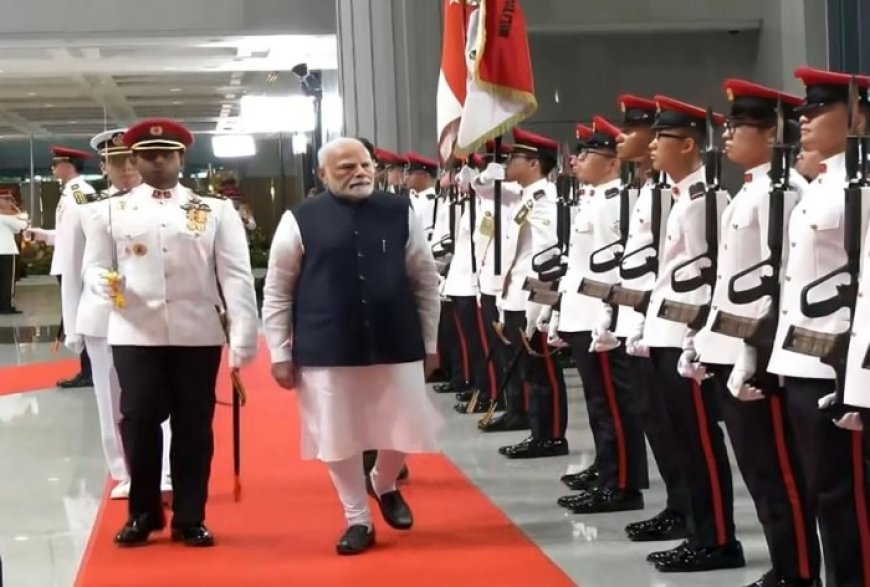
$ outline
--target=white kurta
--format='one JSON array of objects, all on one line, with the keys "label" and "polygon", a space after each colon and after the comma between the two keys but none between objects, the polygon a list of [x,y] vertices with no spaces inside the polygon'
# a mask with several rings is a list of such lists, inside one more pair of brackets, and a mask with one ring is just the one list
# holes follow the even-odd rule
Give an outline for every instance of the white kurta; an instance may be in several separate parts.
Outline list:
[{"label": "white kurta", "polygon": [[[411,363],[345,367],[302,367],[297,370],[296,379],[301,421],[301,455],[303,459],[317,459],[327,462],[345,460],[370,449],[385,449],[408,453],[433,452],[437,450],[437,436],[443,421],[427,394],[422,360]],[[292,361],[292,314],[293,296],[304,255],[304,245],[294,214],[284,213],[273,240],[264,290],[263,315],[264,330],[273,363]],[[406,246],[406,268],[416,298],[426,353],[436,353],[440,302],[437,272],[423,231],[414,212],[409,211],[409,237]]]}]

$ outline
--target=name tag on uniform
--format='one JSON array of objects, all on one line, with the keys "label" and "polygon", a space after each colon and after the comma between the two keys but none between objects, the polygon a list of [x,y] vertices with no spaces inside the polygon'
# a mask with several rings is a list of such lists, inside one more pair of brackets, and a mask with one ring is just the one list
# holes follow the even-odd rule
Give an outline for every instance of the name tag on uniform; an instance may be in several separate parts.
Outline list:
[{"label": "name tag on uniform", "polygon": [[486,212],[484,216],[481,220],[479,228],[479,233],[486,237],[492,237],[494,233],[494,218],[490,212]]},{"label": "name tag on uniform", "polygon": [[528,200],[521,206],[514,218],[514,222],[519,225],[523,225],[527,221],[529,213],[530,213],[534,206],[534,200]]}]

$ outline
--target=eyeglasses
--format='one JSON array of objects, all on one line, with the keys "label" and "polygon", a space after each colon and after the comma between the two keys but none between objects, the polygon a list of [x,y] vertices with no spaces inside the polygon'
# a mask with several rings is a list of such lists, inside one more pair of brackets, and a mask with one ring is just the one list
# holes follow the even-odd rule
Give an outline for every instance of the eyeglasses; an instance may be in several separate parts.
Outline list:
[{"label": "eyeglasses", "polygon": [[754,128],[760,130],[770,128],[771,126],[762,122],[733,119],[730,119],[725,122],[725,129],[729,134],[733,134],[738,128],[745,127]]},{"label": "eyeglasses", "polygon": [[508,160],[509,161],[516,159],[518,159],[530,161],[534,161],[538,160],[538,157],[521,153],[513,153],[509,155]]},{"label": "eyeglasses", "polygon": [[689,137],[674,133],[670,133],[662,131],[658,131],[655,135],[655,139],[658,140],[662,138],[669,138],[677,140],[685,140]]}]

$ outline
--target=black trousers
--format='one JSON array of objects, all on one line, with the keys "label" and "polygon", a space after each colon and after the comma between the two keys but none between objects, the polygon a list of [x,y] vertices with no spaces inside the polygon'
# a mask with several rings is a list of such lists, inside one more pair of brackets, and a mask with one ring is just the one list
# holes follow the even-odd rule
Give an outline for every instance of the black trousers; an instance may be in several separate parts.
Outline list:
[{"label": "black trousers", "polygon": [[184,527],[204,521],[212,456],[214,447],[212,425],[215,407],[215,385],[221,357],[221,347],[164,347],[112,346],[113,357],[121,388],[121,432],[131,479],[129,502],[129,515],[148,514],[158,516],[162,508],[160,490],[162,459],[162,422],[169,416],[172,433],[172,444],[170,448],[170,461],[173,484],[173,526]]},{"label": "black trousers", "polygon": [[841,587],[863,587],[870,579],[870,544],[866,543],[870,530],[867,526],[867,497],[864,485],[862,434],[840,429],[833,424],[829,415],[818,409],[818,400],[835,390],[834,380],[819,379],[785,378],[786,412],[795,434],[797,452],[802,470],[807,481],[809,506],[817,511],[826,575],[825,585]]},{"label": "black trousers", "polygon": [[462,358],[455,313],[455,304],[451,301],[442,301],[438,335],[438,349],[441,367],[448,375],[450,383],[457,389],[465,389],[471,383],[465,379],[463,371]]},{"label": "black trousers", "polygon": [[622,347],[606,353],[590,352],[591,332],[560,332],[559,336],[569,345],[581,379],[596,447],[596,460],[599,470],[601,486],[622,491],[646,489],[649,485],[648,467],[646,455],[646,445],[642,428],[636,414],[631,405],[635,398],[634,383],[628,359]]},{"label": "black trousers", "polygon": [[15,276],[15,265],[16,255],[0,255],[0,313],[12,311],[12,300],[14,288]]},{"label": "black trousers", "polygon": [[815,529],[816,513],[814,507],[809,503],[806,480],[800,467],[794,431],[786,415],[787,395],[777,395],[759,401],[745,402],[734,398],[726,386],[732,366],[707,366],[714,376],[711,382],[715,387],[720,403],[720,412],[733,448],[737,464],[755,505],[758,518],[763,530],[775,573],[778,578],[795,579],[813,579],[820,576],[820,551],[817,533]]},{"label": "black trousers", "polygon": [[504,372],[507,366],[508,355],[509,351],[497,335],[492,323],[497,322],[499,317],[495,297],[488,295],[482,294],[478,311],[478,317],[483,334],[481,339],[485,355],[489,360],[480,366],[480,370],[486,373],[478,373],[477,378],[478,382],[485,382],[486,387],[480,387],[481,391],[488,394],[491,401],[498,401],[498,393],[504,377]]},{"label": "black trousers", "polygon": [[735,533],[733,517],[733,491],[731,473],[722,430],[719,426],[718,401],[715,388],[709,380],[700,385],[695,381],[681,377],[677,371],[678,360],[682,352],[681,348],[652,348],[649,353],[659,379],[664,388],[665,404],[673,431],[677,452],[680,458],[686,480],[689,497],[689,522],[693,542],[700,547],[722,546],[735,540]]},{"label": "black trousers", "polygon": [[[86,348],[84,347],[80,354],[80,375],[87,378],[92,378],[92,368],[90,359]],[[61,319],[59,329],[61,333],[65,332],[63,321],[62,317]],[[59,285],[62,283],[62,275],[57,275],[56,277]]]},{"label": "black trousers", "polygon": [[658,379],[653,363],[649,358],[631,356],[626,354],[627,367],[636,380],[630,391],[634,397],[629,404],[630,409],[634,410],[649,444],[666,489],[666,507],[687,517],[689,512],[689,501],[688,488],[676,444],[677,442],[665,403],[667,390]]},{"label": "black trousers", "polygon": [[484,394],[484,397],[490,396],[495,381],[490,382],[490,372],[495,373],[485,364],[486,354],[484,343],[485,333],[483,329],[483,321],[480,309],[477,304],[476,296],[457,296],[452,298],[455,310],[454,315],[459,336],[459,342],[462,358],[463,377]]},{"label": "black trousers", "polygon": [[531,434],[537,440],[564,439],[567,426],[567,393],[562,370],[548,353],[547,334],[536,331],[529,341],[531,349],[536,353],[546,355],[542,357],[534,356],[526,352],[522,339],[526,324],[525,312],[505,311],[505,335],[511,342],[511,352],[520,352],[518,368],[520,383],[525,383],[528,388],[528,415]]}]

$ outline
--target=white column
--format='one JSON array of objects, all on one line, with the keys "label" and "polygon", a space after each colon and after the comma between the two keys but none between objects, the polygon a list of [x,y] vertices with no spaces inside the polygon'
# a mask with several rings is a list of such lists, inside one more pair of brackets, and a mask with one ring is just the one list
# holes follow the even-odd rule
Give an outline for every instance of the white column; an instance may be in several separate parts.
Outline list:
[{"label": "white column", "polygon": [[381,148],[397,151],[415,150],[430,156],[436,155],[436,134],[435,101],[440,60],[441,28],[441,2],[434,0],[336,0],[340,87],[343,102],[345,135],[366,137]]}]

